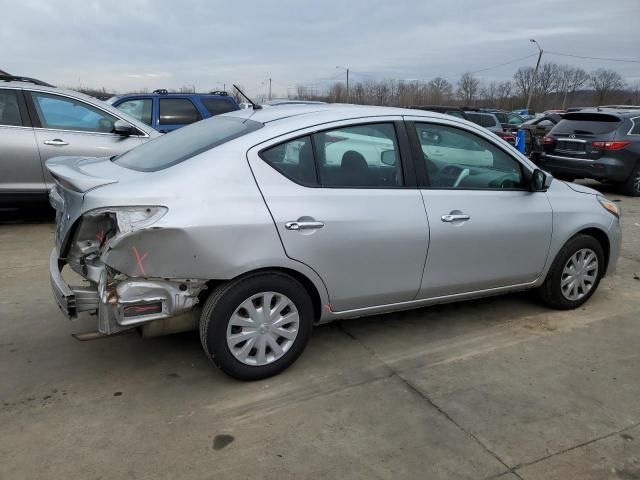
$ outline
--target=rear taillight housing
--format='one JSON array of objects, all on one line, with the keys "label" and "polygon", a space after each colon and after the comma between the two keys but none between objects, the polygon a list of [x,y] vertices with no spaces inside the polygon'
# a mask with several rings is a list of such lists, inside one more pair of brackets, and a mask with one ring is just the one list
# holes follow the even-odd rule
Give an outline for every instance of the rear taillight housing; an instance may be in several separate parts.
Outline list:
[{"label": "rear taillight housing", "polygon": [[625,147],[631,143],[630,141],[592,141],[592,147],[604,150],[616,150],[621,149]]},{"label": "rear taillight housing", "polygon": [[551,145],[556,143],[556,141],[553,137],[545,136],[543,139],[543,144],[546,145]]}]

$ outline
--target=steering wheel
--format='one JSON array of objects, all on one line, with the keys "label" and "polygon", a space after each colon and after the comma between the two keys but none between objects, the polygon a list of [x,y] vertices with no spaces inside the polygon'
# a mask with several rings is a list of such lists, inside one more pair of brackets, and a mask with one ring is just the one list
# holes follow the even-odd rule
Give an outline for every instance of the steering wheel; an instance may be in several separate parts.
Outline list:
[{"label": "steering wheel", "polygon": [[470,173],[470,169],[469,168],[466,168],[462,169],[458,176],[453,185],[454,188],[457,188],[460,184]]}]

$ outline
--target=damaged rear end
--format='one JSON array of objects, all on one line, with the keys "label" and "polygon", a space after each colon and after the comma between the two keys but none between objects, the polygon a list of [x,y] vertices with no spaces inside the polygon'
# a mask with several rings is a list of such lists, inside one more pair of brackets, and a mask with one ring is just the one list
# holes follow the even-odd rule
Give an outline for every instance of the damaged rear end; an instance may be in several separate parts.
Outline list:
[{"label": "damaged rear end", "polygon": [[[108,159],[61,157],[47,161],[47,167],[57,182],[50,192],[50,202],[56,210],[56,242],[50,257],[50,278],[55,300],[67,317],[72,319],[84,312],[97,315],[97,332],[106,335],[141,326],[146,335],[153,335],[188,330],[198,325],[192,308],[198,303],[198,296],[206,287],[206,281],[192,278],[169,278],[157,275],[157,271],[148,265],[148,254],[144,246],[136,247],[135,239],[149,229],[158,230],[165,228],[159,223],[169,210],[163,205],[129,205],[86,209],[85,197],[90,192],[110,184],[131,180],[138,180],[144,173],[131,171],[115,165]],[[68,268],[83,278],[83,285],[71,285],[62,277],[63,268]],[[110,264],[109,258],[116,259],[115,265]]]}]

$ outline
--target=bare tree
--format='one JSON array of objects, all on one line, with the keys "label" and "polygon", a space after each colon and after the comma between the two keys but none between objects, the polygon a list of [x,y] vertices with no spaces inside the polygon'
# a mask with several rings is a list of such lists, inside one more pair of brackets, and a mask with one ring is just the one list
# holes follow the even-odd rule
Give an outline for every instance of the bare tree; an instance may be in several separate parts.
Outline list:
[{"label": "bare tree", "polygon": [[591,73],[590,82],[595,92],[597,100],[597,105],[601,105],[612,92],[623,89],[625,85],[625,82],[619,73],[613,70],[605,69],[600,68]]},{"label": "bare tree", "polygon": [[499,82],[496,88],[496,96],[498,100],[498,103],[501,108],[506,108],[511,109],[512,105],[513,83],[510,81]]},{"label": "bare tree", "polygon": [[466,104],[471,104],[476,97],[480,86],[479,80],[474,77],[471,73],[464,73],[458,83],[458,91],[457,89],[458,97]]},{"label": "bare tree", "polygon": [[494,81],[490,81],[489,83],[480,89],[479,95],[482,100],[490,106],[494,106],[497,98],[498,86],[498,82]]},{"label": "bare tree", "polygon": [[540,66],[535,81],[535,92],[539,101],[544,102],[547,96],[557,90],[560,78],[560,68],[558,64],[554,63],[545,63]]},{"label": "bare tree", "polygon": [[427,85],[428,94],[430,103],[438,104],[442,104],[447,102],[451,99],[453,91],[453,87],[450,82],[445,79],[441,77],[436,77],[430,81]]},{"label": "bare tree", "polygon": [[566,109],[568,95],[572,94],[579,88],[589,81],[590,77],[587,72],[580,68],[575,68],[568,65],[564,65],[560,67],[559,76],[558,91],[563,94],[562,110]]},{"label": "bare tree", "polygon": [[534,76],[535,71],[533,67],[520,67],[515,73],[513,77],[513,82],[515,90],[517,94],[520,98],[525,100],[527,99],[532,88],[534,88],[535,74]]}]

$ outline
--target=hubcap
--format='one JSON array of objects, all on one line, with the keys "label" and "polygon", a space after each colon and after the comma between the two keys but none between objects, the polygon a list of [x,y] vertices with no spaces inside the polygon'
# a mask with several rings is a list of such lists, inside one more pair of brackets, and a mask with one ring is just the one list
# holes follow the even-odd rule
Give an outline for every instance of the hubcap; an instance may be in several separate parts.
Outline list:
[{"label": "hubcap", "polygon": [[287,296],[276,292],[262,292],[248,298],[239,305],[229,320],[226,337],[228,348],[238,361],[250,366],[262,366],[273,362],[284,356],[294,343],[298,333],[299,325],[299,314],[295,305]]},{"label": "hubcap", "polygon": [[636,175],[634,179],[634,186],[633,184],[634,189],[636,192],[640,192],[640,170],[639,170]]},{"label": "hubcap", "polygon": [[568,259],[563,270],[561,278],[561,290],[563,295],[567,300],[574,301],[579,300],[590,292],[596,280],[598,272],[598,260],[594,251],[590,249],[581,249]]}]

